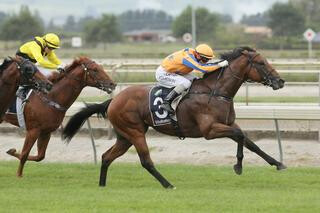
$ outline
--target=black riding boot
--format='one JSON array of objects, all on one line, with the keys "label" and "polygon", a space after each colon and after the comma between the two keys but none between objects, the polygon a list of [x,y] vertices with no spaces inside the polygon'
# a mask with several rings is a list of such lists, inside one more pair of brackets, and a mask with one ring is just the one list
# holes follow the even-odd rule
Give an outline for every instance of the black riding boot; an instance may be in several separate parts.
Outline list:
[{"label": "black riding boot", "polygon": [[162,105],[160,105],[160,109],[161,108],[169,112],[169,113],[173,113],[174,111],[172,107],[171,106],[171,102],[180,94],[178,93],[174,90],[171,90],[173,91],[169,91],[171,92],[166,96]]}]

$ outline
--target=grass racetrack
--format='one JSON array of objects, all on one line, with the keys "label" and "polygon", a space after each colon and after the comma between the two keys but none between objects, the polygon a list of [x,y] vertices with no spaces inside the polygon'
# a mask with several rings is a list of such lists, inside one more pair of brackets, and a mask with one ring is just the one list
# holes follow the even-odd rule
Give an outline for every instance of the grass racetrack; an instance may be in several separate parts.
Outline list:
[{"label": "grass racetrack", "polygon": [[25,167],[23,178],[16,178],[15,173],[18,165],[18,161],[1,161],[0,166],[0,212],[130,212],[247,212],[320,212],[320,168],[292,168],[279,172],[273,167],[258,167],[244,166],[243,174],[239,176],[235,175],[232,169],[232,165],[223,167],[209,166],[195,166],[171,164],[167,165],[157,165],[158,170],[178,189],[174,190],[166,190],[145,170],[138,164],[113,163],[109,169],[107,187],[98,187],[98,181],[100,166],[89,164],[33,163],[28,162]]}]

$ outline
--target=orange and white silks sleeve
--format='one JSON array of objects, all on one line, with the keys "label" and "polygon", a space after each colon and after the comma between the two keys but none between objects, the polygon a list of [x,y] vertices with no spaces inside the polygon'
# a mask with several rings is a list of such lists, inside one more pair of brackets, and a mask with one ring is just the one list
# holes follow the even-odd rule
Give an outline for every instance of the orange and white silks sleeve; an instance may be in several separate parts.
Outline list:
[{"label": "orange and white silks sleeve", "polygon": [[209,63],[203,64],[198,62],[194,55],[192,51],[195,51],[191,49],[187,50],[185,50],[186,54],[185,54],[186,56],[182,59],[182,63],[186,66],[195,70],[199,71],[203,73],[211,72],[216,70],[221,67],[219,66],[215,63]]},{"label": "orange and white silks sleeve", "polygon": [[179,51],[176,52],[170,55],[164,59],[161,65],[163,66],[166,71],[173,73],[181,74],[185,74],[189,73],[194,70],[201,71],[199,72],[205,73],[217,70],[217,69],[221,67],[214,63],[210,63],[204,64],[198,62],[194,55],[194,50],[190,48],[186,48],[186,49]]}]

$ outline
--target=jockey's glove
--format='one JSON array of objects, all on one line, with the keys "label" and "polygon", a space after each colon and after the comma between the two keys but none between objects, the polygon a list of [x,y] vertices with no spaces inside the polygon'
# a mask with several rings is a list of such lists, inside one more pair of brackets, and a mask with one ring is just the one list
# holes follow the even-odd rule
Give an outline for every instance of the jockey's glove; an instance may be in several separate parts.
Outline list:
[{"label": "jockey's glove", "polygon": [[65,70],[62,66],[58,66],[57,70],[60,74],[61,73],[65,72]]},{"label": "jockey's glove", "polygon": [[226,60],[223,61],[218,63],[217,65],[220,67],[225,67],[229,65],[228,61]]}]

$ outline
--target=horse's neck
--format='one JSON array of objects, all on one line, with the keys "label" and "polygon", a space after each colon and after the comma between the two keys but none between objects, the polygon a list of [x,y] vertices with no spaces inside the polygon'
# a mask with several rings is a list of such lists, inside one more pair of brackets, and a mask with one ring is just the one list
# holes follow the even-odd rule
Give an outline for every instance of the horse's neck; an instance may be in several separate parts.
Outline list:
[{"label": "horse's neck", "polygon": [[216,78],[210,79],[209,77],[209,84],[212,90],[215,90],[220,94],[231,98],[235,96],[242,84],[244,75],[242,73],[242,69],[244,69],[244,67],[238,67],[231,64],[230,67],[225,68],[225,69],[221,75]]},{"label": "horse's neck", "polygon": [[0,74],[1,80],[2,80],[4,84],[14,84],[16,87],[20,82],[21,75],[20,71],[14,63],[12,63],[5,69],[1,71],[1,76]]},{"label": "horse's neck", "polygon": [[78,97],[84,87],[81,83],[80,81],[74,80],[71,79],[66,76],[64,78],[59,81],[55,84],[54,85],[52,89],[48,95],[51,101],[57,102],[57,103],[66,108],[69,108],[74,102]]}]

